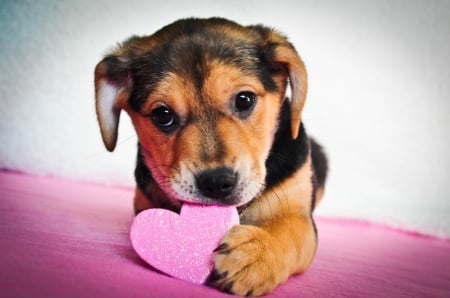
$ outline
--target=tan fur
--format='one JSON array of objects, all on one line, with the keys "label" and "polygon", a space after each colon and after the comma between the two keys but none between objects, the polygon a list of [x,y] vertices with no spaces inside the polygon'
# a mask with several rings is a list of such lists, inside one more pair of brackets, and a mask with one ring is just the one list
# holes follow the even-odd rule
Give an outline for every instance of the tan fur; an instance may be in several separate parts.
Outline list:
[{"label": "tan fur", "polygon": [[242,295],[248,294],[248,289],[254,289],[251,294],[257,296],[269,293],[279,284],[285,282],[290,275],[304,272],[312,262],[316,249],[316,238],[309,209],[313,192],[312,184],[303,182],[312,177],[311,162],[310,158],[296,174],[283,182],[277,187],[262,194],[251,207],[245,210],[241,216],[241,225],[234,227],[221,242],[227,244],[227,248],[223,253],[219,253],[215,260],[215,266],[223,271],[228,271],[232,277],[219,281],[223,284],[232,283],[232,292]]}]

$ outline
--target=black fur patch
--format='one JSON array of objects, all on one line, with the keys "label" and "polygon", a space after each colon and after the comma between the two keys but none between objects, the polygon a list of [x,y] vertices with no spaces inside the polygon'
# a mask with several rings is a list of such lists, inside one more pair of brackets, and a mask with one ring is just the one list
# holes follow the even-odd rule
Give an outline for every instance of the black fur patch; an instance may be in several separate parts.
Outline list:
[{"label": "black fur patch", "polygon": [[142,145],[138,144],[138,148],[136,165],[135,172],[135,178],[137,185],[142,192],[147,196],[151,195],[152,194],[147,194],[146,188],[149,183],[156,183],[154,180],[150,171],[146,165],[141,150],[141,146]]},{"label": "black fur patch", "polygon": [[[142,149],[140,144],[138,142],[138,149],[136,165],[135,172],[135,179],[138,187],[146,197],[146,198],[152,202],[153,206],[157,208],[161,208],[171,210],[175,212],[179,212],[181,206],[179,202],[175,203],[167,198],[165,193],[161,189],[157,183],[154,179],[151,173],[144,160],[142,153]],[[143,210],[135,210],[136,214]]]},{"label": "black fur patch", "polygon": [[128,67],[127,63],[116,56],[108,56],[103,59],[99,65],[100,70],[105,78],[107,78],[108,82],[116,86],[125,86],[128,82],[129,78],[129,74]]},{"label": "black fur patch", "polygon": [[313,185],[313,196],[311,204],[311,211],[313,211],[316,204],[316,199],[317,189],[321,187],[323,188],[326,180],[328,169],[328,162],[325,154],[321,146],[312,138],[310,138],[310,142],[312,162],[312,166],[313,176],[311,177],[311,181]]},{"label": "black fur patch", "polygon": [[312,158],[312,162],[316,179],[317,184],[319,187],[323,187],[325,183],[327,176],[328,168],[328,164],[327,159],[322,147],[317,143],[314,139],[310,138],[311,152]]},{"label": "black fur patch", "polygon": [[279,127],[276,133],[273,144],[266,162],[266,166],[267,172],[265,182],[267,188],[273,187],[292,175],[296,171],[297,171],[306,160],[309,152],[309,146],[308,137],[302,123],[299,129],[299,134],[297,139],[293,140],[291,135],[290,118],[290,108],[289,104],[286,100],[282,107],[279,122]]}]

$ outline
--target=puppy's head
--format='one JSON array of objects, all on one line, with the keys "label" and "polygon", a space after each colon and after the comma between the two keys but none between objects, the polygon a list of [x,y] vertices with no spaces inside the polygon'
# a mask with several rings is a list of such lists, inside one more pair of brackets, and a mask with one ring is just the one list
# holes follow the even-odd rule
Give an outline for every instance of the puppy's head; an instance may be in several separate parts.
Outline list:
[{"label": "puppy's head", "polygon": [[292,91],[290,102],[292,138],[297,138],[307,88],[305,67],[292,45],[283,37],[269,28],[258,26],[244,27],[225,19],[182,19],[147,37],[132,37],[116,48],[97,65],[95,72],[96,108],[104,144],[109,151],[115,150],[120,112],[124,109],[130,116],[138,136],[145,162],[161,189],[172,199],[184,201],[238,205],[246,204],[263,190],[266,173],[265,164],[279,123],[278,119],[285,96],[285,90],[289,80]]}]

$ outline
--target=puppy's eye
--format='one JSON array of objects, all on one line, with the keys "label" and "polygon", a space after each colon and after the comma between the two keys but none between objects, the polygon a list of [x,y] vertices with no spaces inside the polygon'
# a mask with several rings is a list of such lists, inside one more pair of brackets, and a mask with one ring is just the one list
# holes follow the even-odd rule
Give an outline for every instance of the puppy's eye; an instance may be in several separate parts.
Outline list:
[{"label": "puppy's eye", "polygon": [[150,117],[152,121],[155,125],[158,128],[162,131],[168,133],[172,132],[178,125],[178,118],[176,114],[169,108],[165,106],[160,106],[154,109],[153,109],[150,115]]},{"label": "puppy's eye", "polygon": [[239,92],[236,96],[235,102],[235,106],[236,110],[244,116],[244,117],[249,115],[251,111],[254,107],[256,103],[257,97],[255,93],[248,91],[242,91],[244,92]]}]

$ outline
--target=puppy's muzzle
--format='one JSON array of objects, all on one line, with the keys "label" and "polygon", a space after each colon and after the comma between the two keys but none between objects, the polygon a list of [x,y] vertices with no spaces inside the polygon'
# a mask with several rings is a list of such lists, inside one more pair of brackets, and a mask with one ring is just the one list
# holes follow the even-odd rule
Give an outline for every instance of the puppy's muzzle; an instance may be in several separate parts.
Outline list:
[{"label": "puppy's muzzle", "polygon": [[236,187],[238,179],[238,175],[232,170],[223,166],[218,168],[205,170],[196,176],[196,182],[197,188],[202,195],[209,198],[224,204],[233,204],[234,202],[228,200],[233,193]]}]

